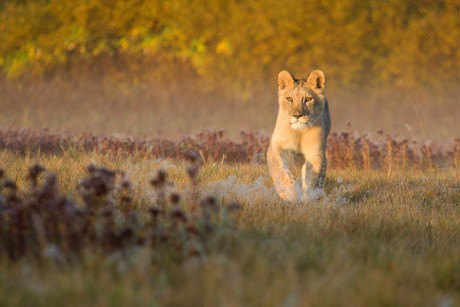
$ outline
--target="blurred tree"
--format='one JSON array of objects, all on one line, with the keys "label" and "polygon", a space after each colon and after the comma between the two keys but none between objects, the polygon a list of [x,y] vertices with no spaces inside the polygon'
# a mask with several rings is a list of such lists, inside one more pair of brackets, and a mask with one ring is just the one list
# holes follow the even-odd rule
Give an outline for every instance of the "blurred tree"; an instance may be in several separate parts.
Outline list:
[{"label": "blurred tree", "polygon": [[403,80],[408,87],[424,86],[442,93],[460,83],[460,2],[456,0],[423,1],[409,0],[370,1],[350,0],[301,1],[297,0],[212,1],[206,0],[76,0],[72,1],[52,0],[0,1],[0,66],[2,78],[13,80],[29,80],[52,77],[64,73],[78,78],[83,72],[119,80],[169,82],[184,82],[177,78],[195,79],[203,92],[226,88],[233,93],[237,92],[240,99],[248,99],[256,86],[262,88],[268,80],[273,80],[279,70],[288,69],[306,74],[312,68],[322,68],[339,87],[360,88],[364,86],[392,86]]}]

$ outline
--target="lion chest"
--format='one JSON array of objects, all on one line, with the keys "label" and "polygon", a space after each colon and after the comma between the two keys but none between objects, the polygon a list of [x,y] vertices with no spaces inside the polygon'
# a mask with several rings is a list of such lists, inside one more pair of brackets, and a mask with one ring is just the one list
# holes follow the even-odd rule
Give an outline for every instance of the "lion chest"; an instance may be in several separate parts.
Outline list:
[{"label": "lion chest", "polygon": [[284,129],[283,133],[274,133],[272,137],[272,143],[277,147],[288,155],[299,155],[306,156],[315,155],[321,152],[322,148],[324,147],[324,143],[323,130],[319,127],[311,127],[306,129],[300,133],[290,133]]}]

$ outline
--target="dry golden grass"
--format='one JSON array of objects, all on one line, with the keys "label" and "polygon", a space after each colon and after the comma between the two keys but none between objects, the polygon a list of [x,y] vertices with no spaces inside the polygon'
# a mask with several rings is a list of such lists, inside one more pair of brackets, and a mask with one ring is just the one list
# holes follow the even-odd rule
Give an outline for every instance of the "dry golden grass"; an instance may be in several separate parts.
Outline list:
[{"label": "dry golden grass", "polygon": [[[291,306],[326,305],[394,305],[427,306],[442,304],[453,306],[460,303],[460,236],[460,175],[458,170],[440,171],[396,171],[392,172],[344,170],[330,169],[326,185],[327,199],[315,203],[289,205],[280,201],[273,192],[265,164],[242,164],[211,163],[201,166],[199,193],[216,195],[221,206],[238,199],[243,209],[235,216],[236,228],[232,230],[232,240],[209,246],[208,254],[178,263],[165,260],[158,263],[150,263],[147,248],[135,248],[129,251],[127,259],[87,252],[79,263],[57,265],[51,261],[39,266],[29,261],[10,263],[4,259],[0,265],[0,304],[5,305],[89,305],[189,305],[212,306],[218,305]],[[28,184],[24,176],[32,162],[39,161],[49,170],[59,173],[59,185],[64,194],[78,200],[74,184],[85,176],[84,166],[91,162],[112,168],[125,170],[133,184],[133,196],[140,210],[147,208],[142,200],[154,198],[149,182],[159,168],[164,168],[180,192],[187,194],[190,187],[183,162],[172,160],[155,160],[132,157],[123,158],[94,153],[67,152],[62,155],[27,154],[23,157],[4,149],[0,154],[1,165],[23,190]]]}]

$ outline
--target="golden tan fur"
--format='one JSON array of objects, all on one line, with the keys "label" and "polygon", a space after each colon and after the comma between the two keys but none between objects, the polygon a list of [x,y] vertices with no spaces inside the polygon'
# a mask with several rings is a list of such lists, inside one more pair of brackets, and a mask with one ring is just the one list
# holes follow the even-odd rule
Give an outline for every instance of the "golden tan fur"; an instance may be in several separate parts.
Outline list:
[{"label": "golden tan fur", "polygon": [[[320,198],[324,193],[323,188],[327,169],[326,148],[326,142],[331,126],[330,114],[327,100],[325,96],[325,78],[323,72],[319,70],[313,70],[307,79],[296,79],[287,71],[280,72],[278,76],[279,92],[278,90],[279,111],[275,127],[267,154],[269,172],[273,180],[275,189],[282,200],[293,202]],[[299,167],[302,163],[302,188],[297,184],[292,171],[292,167]]]}]

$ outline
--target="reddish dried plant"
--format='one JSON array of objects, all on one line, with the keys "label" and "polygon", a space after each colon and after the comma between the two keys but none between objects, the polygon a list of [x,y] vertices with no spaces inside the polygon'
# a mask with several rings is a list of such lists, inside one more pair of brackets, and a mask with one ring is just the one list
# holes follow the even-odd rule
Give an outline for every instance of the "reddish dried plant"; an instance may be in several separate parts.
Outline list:
[{"label": "reddish dried plant", "polygon": [[[179,261],[192,256],[200,256],[208,251],[208,241],[217,236],[225,235],[221,239],[225,241],[225,236],[233,234],[224,227],[231,224],[227,219],[232,216],[222,211],[232,211],[239,206],[232,204],[232,209],[223,207],[212,196],[196,201],[200,206],[188,200],[195,196],[182,197],[176,192],[172,192],[168,189],[167,172],[160,170],[151,182],[155,189],[157,196],[148,209],[149,218],[140,218],[144,215],[141,208],[136,206],[129,181],[123,173],[92,164],[87,167],[87,176],[77,184],[83,203],[70,199],[59,192],[56,174],[47,173],[43,167],[37,164],[31,167],[27,177],[31,183],[28,190],[19,192],[15,183],[7,177],[5,170],[0,170],[0,257],[10,261],[28,258],[40,261],[72,262],[81,259],[87,250],[104,255],[120,252],[127,256],[132,248],[145,247],[151,252],[153,262],[164,256]],[[193,178],[198,177],[198,163],[190,176],[193,184]],[[41,173],[45,173],[42,180],[38,177]]]},{"label": "reddish dried plant", "polygon": [[[265,162],[265,156],[270,140],[268,136],[256,131],[240,131],[240,141],[235,141],[228,138],[223,130],[209,130],[190,136],[184,136],[174,139],[166,137],[149,138],[125,137],[110,135],[97,135],[90,133],[78,135],[73,135],[67,132],[52,132],[46,129],[42,130],[34,130],[7,128],[0,128],[0,149],[6,149],[22,153],[30,151],[39,151],[45,153],[58,153],[70,149],[74,150],[93,151],[104,154],[123,156],[138,154],[144,157],[177,159],[190,160],[189,153],[196,152],[198,160],[206,162],[224,161],[230,163],[244,163]],[[460,140],[456,139],[453,143],[439,143],[414,139],[402,139],[379,130],[374,134],[360,134],[353,132],[351,123],[347,123],[347,132],[332,132],[328,138],[328,149],[327,153],[331,168],[378,169],[387,170],[391,164],[392,169],[420,169],[458,167],[460,152]],[[38,169],[33,171],[39,173]]]}]

